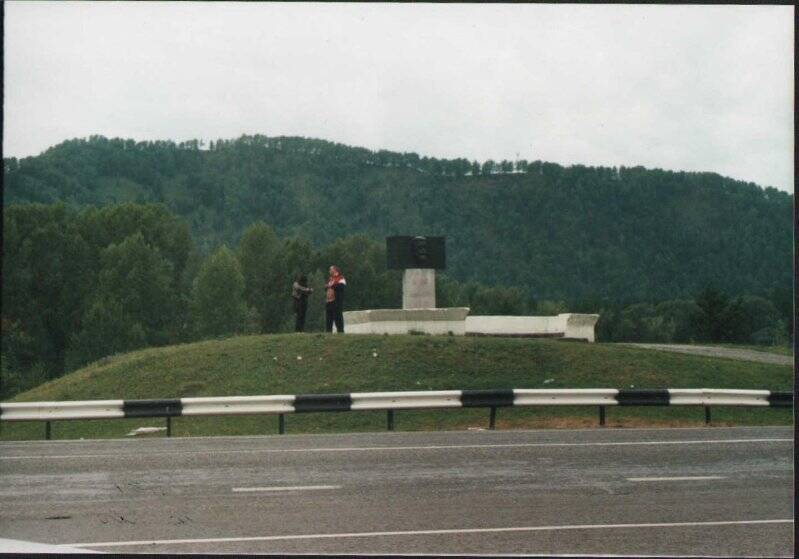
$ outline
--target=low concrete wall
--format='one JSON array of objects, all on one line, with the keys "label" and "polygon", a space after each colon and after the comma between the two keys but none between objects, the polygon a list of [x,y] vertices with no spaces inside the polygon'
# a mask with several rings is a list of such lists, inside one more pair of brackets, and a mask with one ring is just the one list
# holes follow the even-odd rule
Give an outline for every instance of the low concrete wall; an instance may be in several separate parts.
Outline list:
[{"label": "low concrete wall", "polygon": [[595,341],[594,327],[600,316],[595,314],[580,314],[567,313],[554,316],[470,316],[465,319],[466,335],[527,336],[543,336],[562,337],[572,339],[583,339],[591,342]]},{"label": "low concrete wall", "polygon": [[451,334],[461,336],[465,335],[465,319],[469,311],[469,307],[456,307],[439,309],[434,308],[424,309],[380,309],[343,312],[345,329],[346,334],[407,334],[417,332],[428,334],[443,335]]},{"label": "low concrete wall", "polygon": [[399,309],[384,309],[349,311],[344,313],[345,333],[352,334],[407,334],[417,332],[436,335],[469,335],[547,337],[556,337],[585,340],[589,342],[595,342],[594,327],[600,315],[566,313],[555,316],[467,316],[470,308],[464,307],[457,308]]}]

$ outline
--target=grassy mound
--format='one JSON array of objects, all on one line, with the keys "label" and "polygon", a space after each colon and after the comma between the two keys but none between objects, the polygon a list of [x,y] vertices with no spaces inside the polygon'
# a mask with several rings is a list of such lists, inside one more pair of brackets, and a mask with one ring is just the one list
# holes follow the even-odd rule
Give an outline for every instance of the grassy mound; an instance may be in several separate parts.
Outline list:
[{"label": "grassy mound", "polygon": [[[288,334],[239,337],[143,350],[107,358],[15,397],[13,401],[178,398],[182,397],[418,390],[532,388],[731,388],[792,390],[792,367],[670,353],[622,346],[534,339],[410,336],[343,336],[316,334]],[[501,408],[498,413],[497,427],[587,427],[597,425],[596,407],[549,407],[533,408]],[[276,416],[219,417],[172,419],[173,436],[269,434],[277,432]],[[287,432],[375,431],[385,429],[385,412],[290,414],[286,416]],[[695,407],[611,408],[607,410],[607,426],[635,426],[652,425],[697,426],[704,423],[704,410]],[[487,409],[402,411],[396,413],[396,429],[402,430],[486,427]],[[53,439],[119,437],[140,426],[164,426],[163,418],[136,420],[63,421],[53,425]],[[714,408],[713,424],[791,424],[792,410],[737,408]],[[2,423],[2,439],[35,439],[44,436],[42,423]]]}]

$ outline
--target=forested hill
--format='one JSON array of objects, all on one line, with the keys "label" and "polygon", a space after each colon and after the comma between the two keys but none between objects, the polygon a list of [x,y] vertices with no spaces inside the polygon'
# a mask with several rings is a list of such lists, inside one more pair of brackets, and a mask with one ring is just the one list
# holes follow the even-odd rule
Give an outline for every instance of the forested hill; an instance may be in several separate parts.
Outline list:
[{"label": "forested hill", "polygon": [[33,158],[4,160],[4,205],[63,202],[69,205],[103,205],[120,201],[161,202],[188,223],[197,246],[205,253],[223,242],[233,246],[246,227],[260,219],[272,225],[279,235],[305,237],[319,247],[345,235],[363,233],[375,239],[398,234],[447,235],[448,274],[457,279],[523,287],[536,298],[636,300],[649,301],[692,296],[709,284],[732,294],[758,294],[792,285],[792,195],[708,173],[671,172],[641,168],[565,167],[546,162],[441,160],[410,153],[376,152],[318,140],[290,137],[246,136],[202,146],[198,143],[144,142],[97,137],[66,141]]}]

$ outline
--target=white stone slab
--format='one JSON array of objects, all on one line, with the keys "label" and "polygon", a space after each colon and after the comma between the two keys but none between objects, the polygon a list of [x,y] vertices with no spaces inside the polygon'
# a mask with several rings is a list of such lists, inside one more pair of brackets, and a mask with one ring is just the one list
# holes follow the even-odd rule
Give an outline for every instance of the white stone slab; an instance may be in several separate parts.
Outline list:
[{"label": "white stone slab", "polygon": [[600,316],[595,314],[585,314],[565,313],[554,316],[470,316],[466,318],[466,334],[476,335],[539,336],[556,336],[574,339],[583,339],[591,342],[595,341],[594,327]]},{"label": "white stone slab", "polygon": [[399,334],[420,333],[442,335],[484,335],[507,336],[548,336],[595,341],[595,325],[600,315],[567,313],[554,316],[467,316],[470,308],[464,307],[440,309],[433,308],[419,309],[381,309],[344,312],[345,332],[349,334]]},{"label": "white stone slab", "polygon": [[465,335],[465,320],[470,308],[464,307],[440,309],[433,308],[417,309],[380,309],[344,312],[345,334],[401,334],[420,333],[442,335]]},{"label": "white stone slab", "polygon": [[466,320],[466,332],[475,334],[496,335],[565,334],[566,324],[565,315],[557,316],[469,316]]}]

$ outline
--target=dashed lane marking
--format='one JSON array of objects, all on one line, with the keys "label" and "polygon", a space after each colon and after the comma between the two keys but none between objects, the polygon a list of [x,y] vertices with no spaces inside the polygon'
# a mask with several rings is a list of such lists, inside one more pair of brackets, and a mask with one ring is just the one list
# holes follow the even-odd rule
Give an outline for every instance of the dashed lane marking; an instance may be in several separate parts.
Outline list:
[{"label": "dashed lane marking", "polygon": [[671,481],[688,481],[711,480],[727,479],[725,476],[684,476],[682,477],[643,477],[627,478],[628,481],[637,482],[648,482]]},{"label": "dashed lane marking", "polygon": [[242,487],[232,488],[232,492],[270,492],[289,491],[312,490],[320,490],[341,489],[341,485],[320,485],[316,486],[283,486],[261,487]]}]

